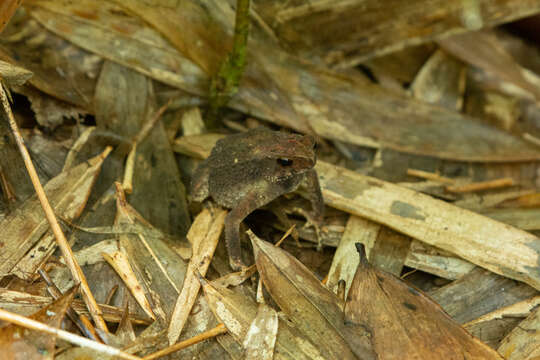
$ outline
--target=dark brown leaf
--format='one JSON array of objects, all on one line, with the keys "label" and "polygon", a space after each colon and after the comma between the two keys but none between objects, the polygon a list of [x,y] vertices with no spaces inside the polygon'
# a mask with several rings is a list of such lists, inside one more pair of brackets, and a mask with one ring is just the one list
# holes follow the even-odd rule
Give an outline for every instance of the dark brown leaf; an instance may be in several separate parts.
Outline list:
[{"label": "dark brown leaf", "polygon": [[390,274],[372,267],[367,260],[363,245],[359,245],[360,263],[349,292],[345,307],[345,316],[347,324],[353,329],[357,328],[369,332],[376,352],[380,359],[502,359],[496,352],[469,334],[457,323],[453,320],[433,301],[418,290],[409,286],[399,279]]}]

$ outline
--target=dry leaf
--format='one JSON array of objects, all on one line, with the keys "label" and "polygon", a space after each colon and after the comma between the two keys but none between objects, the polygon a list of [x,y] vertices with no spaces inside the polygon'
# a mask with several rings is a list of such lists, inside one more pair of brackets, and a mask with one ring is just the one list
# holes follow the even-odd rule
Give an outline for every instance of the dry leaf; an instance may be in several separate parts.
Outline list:
[{"label": "dry leaf", "polygon": [[[53,302],[52,298],[27,294],[18,291],[8,290],[0,288],[0,308],[26,316],[34,312],[38,311],[40,307],[48,305]],[[104,319],[109,322],[120,322],[123,312],[123,310],[113,306],[103,304],[99,304]],[[71,305],[77,313],[88,316],[89,315],[87,307],[82,300],[76,298]],[[150,318],[133,313],[130,313],[130,321],[139,325],[148,325],[152,322]]]},{"label": "dry leaf", "polygon": [[[178,298],[173,312],[171,316],[168,333],[169,343],[172,345],[177,341],[190,314],[200,289],[200,283],[196,276],[197,272],[205,276],[222,232],[227,211],[222,209],[215,209],[213,212],[205,208],[196,218],[187,236],[192,245],[193,253],[188,266],[182,289]],[[208,225],[201,227],[200,223]]]},{"label": "dry leaf", "polygon": [[[4,359],[39,360],[52,359],[55,352],[56,336],[33,330],[28,329],[12,324],[7,326],[0,328],[0,358]],[[62,297],[33,314],[30,318],[46,324],[52,327],[59,328],[67,310],[78,290],[78,286],[75,286]]]},{"label": "dry leaf", "polygon": [[[54,249],[54,243],[52,237],[48,239],[49,246],[44,247],[48,251],[43,251],[38,242],[48,229],[49,225],[43,214],[41,206],[35,195],[24,203],[18,210],[9,215],[0,223],[0,227],[3,231],[3,237],[0,243],[2,250],[0,257],[0,277],[10,273],[15,273],[23,278],[32,275],[42,261],[51,254]],[[45,186],[45,191],[57,215],[71,220],[78,217],[84,208],[90,192],[99,173],[102,164],[110,150],[109,150],[65,172],[50,180]],[[21,260],[25,255],[37,242],[39,248],[33,255],[38,255],[21,262]],[[47,238],[43,238],[44,244],[48,243]]]},{"label": "dry leaf", "polygon": [[392,275],[374,268],[368,263],[363,246],[359,244],[360,261],[358,269],[350,289],[345,306],[345,319],[350,326],[365,329],[370,333],[372,343],[379,359],[500,359],[499,355],[493,350],[469,334],[453,320],[434,302],[421,292],[407,285],[402,281]]},{"label": "dry leaf", "polygon": [[[168,43],[154,30],[150,28],[142,21],[136,17],[130,16],[118,6],[109,1],[81,1],[73,2],[65,0],[45,1],[26,1],[32,16],[49,30],[86,50],[97,54],[162,82],[196,94],[206,94],[206,76],[197,66]],[[172,16],[170,12],[160,19],[165,21]],[[84,15],[92,12],[91,18]]]},{"label": "dry leaf", "polygon": [[15,12],[17,8],[21,5],[22,1],[23,0],[5,0],[0,3],[0,34],[4,28],[7,24]]},{"label": "dry leaf", "polygon": [[315,344],[327,359],[376,359],[370,343],[369,333],[359,330],[354,334],[350,332],[345,323],[342,309],[342,301],[322,285],[308,269],[295,258],[284,251],[256,237],[252,232],[248,231],[253,245],[257,266],[263,282],[273,299],[301,332]]},{"label": "dry leaf", "polygon": [[[456,112],[419,102],[368,83],[354,76],[345,80],[341,74],[317,68],[291,57],[258,33],[253,31],[250,43],[248,65],[239,91],[229,105],[234,108],[305,133],[315,133],[332,139],[364,146],[377,147],[381,146],[412,153],[466,161],[522,161],[540,158],[540,152],[526,141]],[[166,54],[167,64],[155,64],[154,50],[148,51],[148,44],[132,35],[128,37],[113,27],[114,22],[105,21],[107,28],[76,15],[77,5],[64,7],[51,1],[34,0],[32,14],[52,31],[82,47],[88,49],[125,66],[129,66],[146,75],[198,95],[210,75],[214,74],[230,43],[226,35],[232,31],[234,12],[224,1],[203,2],[194,0],[156,5],[134,0],[117,1],[118,5],[139,16],[156,29],[172,43],[181,54]],[[171,81],[179,68],[188,74],[186,82]],[[115,40],[121,40],[130,50],[114,46]],[[168,64],[186,60],[189,64],[174,66],[172,71]],[[100,6],[113,6],[99,1]],[[44,8],[54,9],[54,13]]]},{"label": "dry leaf", "polygon": [[[226,288],[216,283],[209,283],[202,279],[204,293],[208,303],[217,318],[224,323],[230,333],[234,338],[238,344],[243,344],[245,338],[252,323],[257,315],[257,304],[251,299],[244,295]],[[292,326],[282,319],[278,319],[279,323],[275,347],[274,359],[298,359],[304,360],[315,359],[320,360],[327,359],[317,347],[302,335]]]},{"label": "dry leaf", "polygon": [[[32,72],[18,66],[13,65],[4,61],[0,61],[0,77],[1,81],[5,83],[7,87],[11,87],[17,85],[19,86],[25,83],[28,79],[32,77]],[[1,8],[0,11],[1,14]]]},{"label": "dry leaf", "polygon": [[278,328],[278,317],[276,311],[267,305],[263,304],[259,304],[257,314],[250,326],[246,335],[243,345],[246,350],[246,360],[272,360],[274,357],[274,350]]},{"label": "dry leaf", "polygon": [[344,0],[305,2],[277,2],[270,0],[256,0],[257,8],[264,20],[273,27],[282,42],[304,58],[339,67],[352,67],[368,59],[381,56],[405,48],[431,41],[435,37],[442,37],[485,27],[490,27],[522,17],[530,16],[540,11],[540,3],[536,1],[461,1],[456,3],[443,1],[419,0],[413,2],[396,0],[387,0],[383,2],[376,0]]},{"label": "dry leaf", "polygon": [[103,253],[101,254],[109,264],[113,268],[123,281],[125,285],[130,291],[138,303],[148,316],[154,319],[156,318],[151,306],[144,293],[143,288],[138,281],[136,276],[134,273],[126,254],[119,251],[117,251],[111,254]]}]

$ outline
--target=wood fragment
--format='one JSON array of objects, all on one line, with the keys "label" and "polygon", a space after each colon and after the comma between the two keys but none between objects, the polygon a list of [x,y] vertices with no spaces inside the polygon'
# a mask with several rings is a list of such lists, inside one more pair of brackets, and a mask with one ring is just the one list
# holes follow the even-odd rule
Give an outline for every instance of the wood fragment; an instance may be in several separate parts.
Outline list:
[{"label": "wood fragment", "polygon": [[447,252],[421,242],[417,240],[412,240],[409,251],[405,260],[405,265],[414,269],[420,270],[446,279],[455,280],[460,278],[471,271],[475,266],[474,264],[455,256]]},{"label": "wood fragment", "polygon": [[353,215],[351,215],[348,220],[345,230],[338,246],[332,260],[332,264],[328,273],[326,287],[334,293],[337,293],[339,281],[344,280],[346,285],[345,296],[347,295],[358,266],[359,260],[358,256],[351,256],[356,250],[355,243],[360,242],[364,244],[368,252],[368,257],[375,242],[381,226],[373,222]]},{"label": "wood fragment", "polygon": [[501,319],[505,317],[513,317],[524,316],[530,313],[540,304],[540,296],[535,296],[516,303],[500,308],[479,317],[464,324],[464,327],[467,328],[477,324],[495,319]]},{"label": "wood fragment", "polygon": [[537,295],[537,291],[525,284],[511,280],[477,267],[469,273],[447,285],[433,291],[428,294],[453,318],[460,323],[466,323],[495,310],[529,298],[533,296]]},{"label": "wood fragment", "polygon": [[373,266],[399,277],[405,264],[406,259],[408,255],[412,239],[405,235],[396,232],[383,226],[379,232],[374,245],[370,253],[370,262]]},{"label": "wood fragment", "polygon": [[530,315],[517,326],[502,340],[500,345],[497,350],[501,354],[508,360],[529,360],[538,359],[540,356],[540,348],[538,345],[540,341],[540,308],[537,307]]}]

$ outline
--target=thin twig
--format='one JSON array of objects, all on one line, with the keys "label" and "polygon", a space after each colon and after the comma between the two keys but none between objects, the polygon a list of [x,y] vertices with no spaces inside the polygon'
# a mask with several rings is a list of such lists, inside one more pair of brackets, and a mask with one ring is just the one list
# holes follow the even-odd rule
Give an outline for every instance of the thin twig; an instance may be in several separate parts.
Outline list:
[{"label": "thin twig", "polygon": [[[19,130],[11,110],[6,93],[1,85],[0,92],[1,101],[14,137],[37,195],[55,237],[57,244],[74,279],[75,283],[80,283],[80,287],[83,298],[97,327],[103,331],[108,332],[107,326],[101,316],[101,312],[96,301],[91,292],[82,270],[74,258],[72,250],[57,220],[53,210],[47,198],[29,154]],[[110,152],[111,148],[107,148],[102,155],[104,158]]]},{"label": "thin twig", "polygon": [[132,360],[141,360],[141,358],[124,352],[116,348],[103,344],[94,341],[66,331],[49,326],[40,322],[14,313],[1,309],[0,310],[0,319],[17,325],[26,328],[42,332],[56,336],[63,340],[64,340],[76,345],[94,350],[101,353],[119,357],[123,359]]},{"label": "thin twig", "polygon": [[514,179],[506,177],[507,178],[502,178],[498,179],[471,183],[459,186],[450,186],[446,187],[447,191],[455,193],[461,193],[470,192],[483,191],[492,189],[496,189],[515,185]]},{"label": "thin twig", "polygon": [[408,170],[407,168],[407,175],[435,181],[450,184],[454,184],[455,180],[445,177],[442,176],[438,173],[427,172],[422,170],[414,169],[409,168]]},{"label": "thin twig", "polygon": [[214,337],[227,332],[227,329],[224,324],[220,324],[214,328],[200,334],[189,339],[180,342],[163,349],[152,354],[145,356],[142,360],[152,360],[167,355],[203,341],[212,337]]}]

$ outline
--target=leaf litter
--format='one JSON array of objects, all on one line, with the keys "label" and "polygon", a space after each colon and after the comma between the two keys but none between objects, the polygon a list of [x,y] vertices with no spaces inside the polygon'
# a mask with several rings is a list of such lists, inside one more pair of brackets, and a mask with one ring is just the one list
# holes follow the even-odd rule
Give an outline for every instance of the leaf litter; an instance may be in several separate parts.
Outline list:
[{"label": "leaf litter", "polygon": [[[426,0],[405,3],[393,1],[281,2],[252,0],[246,69],[228,104],[220,110],[217,130],[205,123],[213,101],[209,88],[234,41],[235,1],[60,1],[30,0],[23,3],[8,0],[0,8],[0,81],[11,104],[3,104],[0,131],[0,228],[5,229],[0,244],[1,357],[48,359],[123,357],[152,359],[157,357],[326,359],[477,358],[533,359],[537,356],[538,294],[540,287],[540,243],[537,217],[539,121],[538,40],[526,25],[539,23],[540,1],[437,4],[438,27],[429,27],[434,4]],[[192,203],[186,190],[198,164],[224,135],[259,126],[309,134],[317,138],[317,171],[326,207],[323,230],[317,233],[301,227],[306,202],[291,194],[252,214],[244,222],[252,244],[245,236],[242,247],[253,266],[232,274],[221,234],[226,211],[213,205]],[[12,109],[40,179],[73,253],[58,250],[57,229],[52,234],[30,181],[8,125],[8,107]],[[272,246],[293,223],[297,227],[279,248]],[[320,239],[325,247],[322,252],[315,249]],[[47,331],[32,320],[52,326]],[[50,277],[46,284],[37,271]],[[57,331],[62,321],[67,332]],[[55,297],[46,292],[55,286]]]}]

